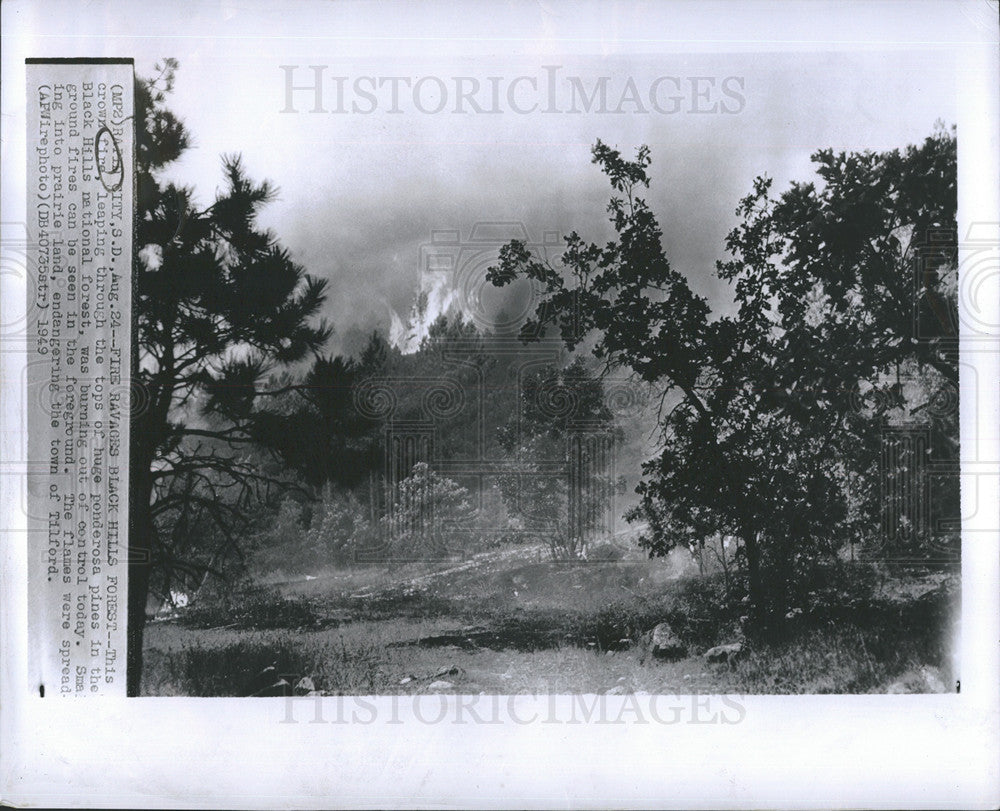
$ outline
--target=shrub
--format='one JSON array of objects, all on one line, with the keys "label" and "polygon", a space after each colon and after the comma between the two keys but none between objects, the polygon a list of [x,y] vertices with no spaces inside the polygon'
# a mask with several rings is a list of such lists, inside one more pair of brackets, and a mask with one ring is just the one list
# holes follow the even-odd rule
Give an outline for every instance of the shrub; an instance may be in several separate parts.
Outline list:
[{"label": "shrub", "polygon": [[306,534],[306,542],[316,561],[320,565],[332,563],[344,564],[358,562],[365,550],[373,546],[376,539],[373,526],[365,514],[365,508],[354,494],[348,491],[338,492],[329,487],[325,491],[321,502],[316,506]]},{"label": "shrub", "polygon": [[469,491],[458,483],[437,473],[424,462],[414,465],[411,474],[396,486],[393,509],[382,520],[382,528],[392,543],[387,553],[403,558],[448,553],[448,535],[457,534],[469,526],[475,515]]},{"label": "shrub", "polygon": [[260,572],[298,572],[313,565],[313,555],[307,544],[304,528],[304,512],[301,504],[291,498],[285,498],[280,504],[271,521],[252,538],[251,567]]},{"label": "shrub", "polygon": [[952,622],[957,615],[957,586],[947,583],[918,598],[900,600],[872,599],[851,609],[850,618],[821,620],[816,616],[801,615],[786,625],[783,637],[754,640],[746,657],[738,662],[733,676],[737,690],[750,693],[861,693],[883,690],[887,683],[908,672],[919,672],[927,666],[939,668],[945,684],[950,688],[956,674],[952,672],[950,656]]},{"label": "shrub", "polygon": [[374,545],[375,534],[365,508],[354,494],[348,491],[338,491],[327,485],[320,500],[307,507],[291,498],[286,498],[280,505],[271,523],[254,538],[253,568],[259,573],[274,573],[299,574],[317,570],[331,564],[349,564],[361,559],[363,551]]}]

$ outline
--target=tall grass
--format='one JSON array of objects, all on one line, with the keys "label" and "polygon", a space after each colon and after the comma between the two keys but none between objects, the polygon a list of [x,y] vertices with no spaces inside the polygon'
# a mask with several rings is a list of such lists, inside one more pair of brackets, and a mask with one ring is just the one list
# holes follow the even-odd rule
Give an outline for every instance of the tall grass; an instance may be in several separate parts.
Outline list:
[{"label": "tall grass", "polygon": [[291,689],[302,677],[309,676],[317,689],[336,694],[370,694],[384,691],[388,685],[384,651],[375,643],[359,643],[353,639],[349,645],[342,636],[334,641],[297,636],[276,638],[272,635],[258,634],[242,635],[222,644],[208,645],[197,642],[169,652],[157,651],[147,658],[144,674],[146,692],[153,694],[169,694],[203,696],[250,696],[270,689],[283,678]]}]

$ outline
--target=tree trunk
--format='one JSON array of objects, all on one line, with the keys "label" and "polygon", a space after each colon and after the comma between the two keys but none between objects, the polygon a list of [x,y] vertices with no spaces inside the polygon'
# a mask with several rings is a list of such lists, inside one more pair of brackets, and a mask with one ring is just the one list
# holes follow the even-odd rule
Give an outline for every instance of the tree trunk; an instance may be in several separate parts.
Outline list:
[{"label": "tree trunk", "polygon": [[744,545],[746,554],[748,574],[749,597],[752,613],[760,619],[763,615],[765,592],[763,580],[763,574],[761,570],[759,539],[757,535],[750,533],[744,539]]},{"label": "tree trunk", "polygon": [[718,537],[719,539],[720,559],[724,577],[724,582],[727,594],[730,592],[731,580],[727,557],[726,536],[721,534]]},{"label": "tree trunk", "polygon": [[150,568],[148,562],[140,562],[140,558],[148,555],[148,544],[142,544],[135,536],[129,547],[128,615],[127,654],[127,695],[131,697],[140,695],[143,661],[143,642],[146,606],[149,592]]},{"label": "tree trunk", "polygon": [[155,529],[151,512],[152,481],[148,454],[137,448],[131,461],[130,526],[128,553],[128,598],[126,688],[128,696],[132,697],[140,695],[143,661],[143,639],[152,564],[152,554],[155,547]]}]

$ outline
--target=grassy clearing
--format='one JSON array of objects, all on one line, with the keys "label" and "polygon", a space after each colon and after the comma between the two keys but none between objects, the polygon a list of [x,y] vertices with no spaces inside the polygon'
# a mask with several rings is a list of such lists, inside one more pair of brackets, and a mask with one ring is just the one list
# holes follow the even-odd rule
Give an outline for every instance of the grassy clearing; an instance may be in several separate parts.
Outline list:
[{"label": "grassy clearing", "polygon": [[[855,593],[838,595],[837,606],[810,614],[795,614],[763,632],[747,632],[745,655],[731,665],[706,664],[704,650],[740,637],[740,604],[730,599],[720,578],[666,577],[662,562],[631,560],[616,563],[562,564],[528,558],[503,552],[458,564],[338,573],[281,587],[237,589],[191,608],[174,621],[153,623],[147,630],[145,693],[153,695],[252,695],[283,677],[290,684],[308,675],[318,689],[332,694],[423,693],[436,678],[449,682],[448,692],[505,693],[641,691],[652,693],[726,692],[750,694],[953,690],[955,676],[949,669],[948,640],[956,590],[931,588],[926,578],[892,594],[874,589],[871,579],[855,577]],[[653,659],[648,653],[648,631],[665,620],[688,647],[688,657],[669,663]]]},{"label": "grassy clearing", "polygon": [[301,677],[309,675],[320,689],[343,694],[368,694],[386,692],[398,680],[391,654],[393,643],[437,632],[443,627],[439,623],[398,619],[392,622],[359,622],[320,631],[251,631],[228,628],[204,629],[186,627],[173,622],[156,624],[149,627],[144,666],[144,694],[156,695],[249,696],[283,678],[293,685]]}]

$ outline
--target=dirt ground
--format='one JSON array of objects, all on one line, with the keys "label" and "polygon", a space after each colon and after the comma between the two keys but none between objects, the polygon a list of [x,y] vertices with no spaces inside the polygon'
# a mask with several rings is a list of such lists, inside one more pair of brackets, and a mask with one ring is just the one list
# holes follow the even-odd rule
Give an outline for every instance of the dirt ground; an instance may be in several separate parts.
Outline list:
[{"label": "dirt ground", "polygon": [[[667,662],[651,655],[648,632],[670,608],[669,595],[694,573],[685,556],[649,560],[634,552],[616,561],[552,562],[543,548],[514,547],[482,553],[468,559],[322,571],[272,582],[282,599],[306,605],[316,620],[303,627],[189,627],[178,616],[150,623],[146,638],[146,694],[253,694],[283,679],[288,690],[306,676],[317,691],[333,694],[362,693],[646,693],[657,694],[728,693],[936,692],[950,689],[946,664],[917,644],[912,650],[892,642],[888,655],[866,650],[866,643],[838,630],[814,635],[781,650],[753,651],[741,663],[708,663],[703,655],[710,645],[737,640],[738,629],[724,625],[699,635],[698,616],[688,617],[689,638],[705,640],[688,644],[685,655]],[[928,581],[909,590],[918,593],[934,586]]]}]

